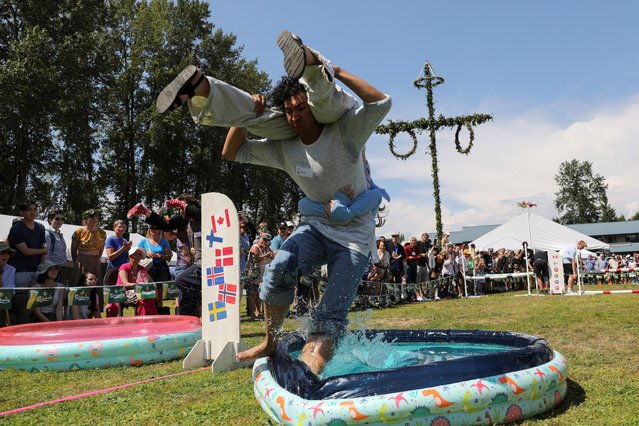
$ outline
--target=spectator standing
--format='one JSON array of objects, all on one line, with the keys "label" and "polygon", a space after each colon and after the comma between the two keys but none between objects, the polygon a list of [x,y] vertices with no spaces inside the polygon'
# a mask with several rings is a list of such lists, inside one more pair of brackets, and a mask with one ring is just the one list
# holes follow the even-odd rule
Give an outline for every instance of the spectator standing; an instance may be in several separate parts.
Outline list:
[{"label": "spectator standing", "polygon": [[[74,272],[72,282],[78,282],[82,273],[91,272],[98,278],[98,285],[102,285],[102,270],[101,257],[104,250],[106,239],[106,232],[99,227],[99,222],[100,212],[96,209],[89,209],[82,214],[83,220],[83,226],[77,228],[72,236],[71,255],[74,262]],[[100,308],[103,308],[103,297],[100,295]]]},{"label": "spectator standing", "polygon": [[404,247],[400,244],[399,239],[399,232],[391,234],[391,240],[389,249],[391,262],[390,268],[391,278],[394,283],[402,283],[402,279],[404,274],[404,261],[406,257]]},{"label": "spectator standing", "polygon": [[175,283],[179,290],[178,302],[180,315],[190,315],[199,317],[201,314],[201,265],[201,207],[198,199],[189,194],[182,194],[175,200],[168,200],[166,204],[170,207],[178,207],[180,211],[180,215],[187,221],[187,232],[191,255],[192,255],[192,264],[177,277]]},{"label": "spectator standing", "polygon": [[263,234],[258,237],[258,242],[250,248],[247,265],[249,272],[249,279],[245,288],[247,296],[247,303],[250,320],[254,321],[262,318],[262,304],[259,298],[259,286],[262,281],[263,276],[266,265],[270,263],[274,257],[274,253],[270,248],[268,234]]},{"label": "spectator standing", "polygon": [[[152,259],[151,267],[147,270],[152,281],[160,283],[170,281],[171,277],[168,262],[172,257],[173,253],[167,240],[163,236],[163,231],[155,225],[151,225],[147,231],[146,238],[139,242],[139,246],[145,250],[147,258]],[[158,311],[161,309],[163,300],[163,292],[162,285],[158,285],[156,289],[157,296],[156,303]]]},{"label": "spectator standing", "polygon": [[128,253],[133,243],[124,238],[124,235],[127,229],[127,223],[123,220],[116,220],[113,225],[113,229],[116,235],[109,236],[106,240],[105,245],[105,250],[108,260],[107,269],[119,269],[120,266],[128,262]]},{"label": "spectator standing", "polygon": [[67,245],[60,229],[63,224],[65,219],[64,212],[61,210],[53,210],[49,212],[47,219],[50,226],[46,230],[45,236],[48,252],[46,256],[46,259],[55,264],[60,266],[61,268],[58,275],[58,281],[61,282],[62,270],[68,261],[67,254]]},{"label": "spectator standing", "polygon": [[[406,284],[413,284],[418,282],[417,277],[417,273],[418,263],[421,258],[416,237],[412,236],[410,240],[409,244],[404,247],[406,259],[406,264],[405,262],[406,269],[405,273],[406,277]],[[415,297],[417,301],[423,301],[423,295],[420,288],[419,290],[415,288],[414,295],[409,295],[409,299]]]},{"label": "spectator standing", "polygon": [[270,247],[274,254],[277,254],[277,252],[290,234],[288,228],[287,222],[281,222],[278,227],[278,234],[271,241]]},{"label": "spectator standing", "polygon": [[[38,266],[47,254],[45,231],[45,227],[35,221],[37,214],[37,206],[35,202],[29,201],[19,206],[20,215],[24,218],[11,227],[8,238],[10,246],[15,252],[9,262],[15,269],[15,286],[24,288],[33,286],[36,282]],[[16,290],[13,299],[13,310],[17,324],[29,323],[29,316],[26,307],[28,299],[28,290]]]},{"label": "spectator standing", "polygon": [[562,256],[563,260],[564,275],[568,277],[567,283],[568,289],[565,294],[574,294],[573,289],[573,285],[574,281],[577,277],[577,262],[576,264],[577,250],[586,249],[587,245],[584,240],[580,240],[577,244],[570,244],[566,246],[560,251],[560,255]]},{"label": "spectator standing", "polygon": [[533,261],[534,272],[536,277],[540,295],[547,295],[549,290],[549,284],[548,286],[549,276],[548,261],[547,252],[542,250],[536,250],[534,254],[534,263]]}]

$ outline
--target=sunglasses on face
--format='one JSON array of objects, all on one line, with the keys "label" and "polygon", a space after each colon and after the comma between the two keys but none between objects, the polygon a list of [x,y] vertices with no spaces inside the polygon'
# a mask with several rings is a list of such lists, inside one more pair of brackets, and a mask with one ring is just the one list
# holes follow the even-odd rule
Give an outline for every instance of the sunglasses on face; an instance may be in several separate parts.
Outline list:
[{"label": "sunglasses on face", "polygon": [[66,219],[63,217],[55,217],[54,220],[57,221],[63,221]]},{"label": "sunglasses on face", "polygon": [[10,250],[6,250],[1,252],[0,251],[0,255],[10,255],[11,253],[11,251]]}]

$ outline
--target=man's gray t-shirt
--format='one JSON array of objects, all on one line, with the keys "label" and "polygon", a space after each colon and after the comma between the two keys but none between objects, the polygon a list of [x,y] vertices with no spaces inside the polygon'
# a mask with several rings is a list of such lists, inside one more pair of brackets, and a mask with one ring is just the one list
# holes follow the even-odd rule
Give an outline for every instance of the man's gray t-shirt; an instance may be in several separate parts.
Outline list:
[{"label": "man's gray t-shirt", "polygon": [[[312,144],[304,146],[299,137],[281,140],[247,140],[241,147],[236,156],[236,162],[268,166],[283,170],[289,174],[308,198],[315,202],[326,203],[332,199],[336,191],[346,185],[351,185],[356,196],[369,189],[362,157],[362,150],[370,136],[391,108],[391,98],[387,96],[384,100],[372,103],[367,103],[344,114],[337,122],[325,125],[320,137]],[[310,216],[302,217],[301,222],[310,223],[327,238],[367,256],[371,250],[371,243],[374,239],[374,217],[370,211],[356,218],[347,224],[332,224],[326,217]]]}]

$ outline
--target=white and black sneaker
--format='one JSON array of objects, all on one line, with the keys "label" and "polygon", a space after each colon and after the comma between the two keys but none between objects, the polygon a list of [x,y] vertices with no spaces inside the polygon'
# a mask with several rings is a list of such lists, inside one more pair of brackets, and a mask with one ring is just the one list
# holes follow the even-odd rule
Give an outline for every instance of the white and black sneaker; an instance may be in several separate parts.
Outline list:
[{"label": "white and black sneaker", "polygon": [[156,102],[157,111],[161,114],[165,112],[173,110],[180,107],[187,102],[180,99],[180,95],[187,95],[189,99],[194,96],[195,90],[205,78],[204,73],[203,72],[198,80],[195,84],[191,84],[191,78],[198,72],[198,68],[193,65],[188,65],[164,88],[158,96]]},{"label": "white and black sneaker", "polygon": [[283,30],[277,37],[276,41],[279,47],[282,51],[284,55],[284,67],[288,76],[292,78],[298,79],[303,75],[306,64],[306,54],[302,40],[297,36],[291,33],[287,30]]}]

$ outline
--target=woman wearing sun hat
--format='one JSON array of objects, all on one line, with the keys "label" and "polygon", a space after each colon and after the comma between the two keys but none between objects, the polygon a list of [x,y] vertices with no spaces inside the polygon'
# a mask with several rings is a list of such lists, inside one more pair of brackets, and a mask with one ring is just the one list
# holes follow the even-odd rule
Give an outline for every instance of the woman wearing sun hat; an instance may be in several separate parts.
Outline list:
[{"label": "woman wearing sun hat", "polygon": [[[60,321],[64,319],[64,290],[56,287],[51,305],[49,305],[33,308],[31,311],[34,321],[41,322]],[[57,279],[61,267],[58,265],[48,260],[39,264],[37,272],[36,287],[43,288],[53,288],[58,286]]]}]

